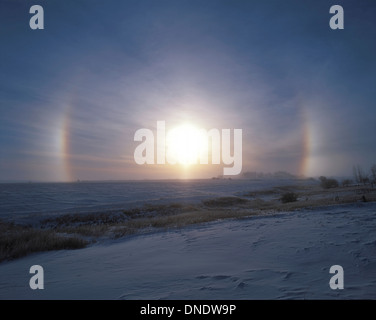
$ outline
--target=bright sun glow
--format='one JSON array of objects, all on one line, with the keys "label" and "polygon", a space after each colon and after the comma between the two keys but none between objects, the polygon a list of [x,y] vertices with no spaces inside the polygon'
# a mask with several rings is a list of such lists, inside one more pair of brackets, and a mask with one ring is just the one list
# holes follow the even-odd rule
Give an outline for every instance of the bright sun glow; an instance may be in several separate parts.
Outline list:
[{"label": "bright sun glow", "polygon": [[183,124],[169,131],[166,138],[167,156],[171,161],[185,165],[188,165],[198,163],[199,161],[200,154],[207,152],[207,147],[206,140],[207,138],[203,132],[195,127],[189,124]]}]

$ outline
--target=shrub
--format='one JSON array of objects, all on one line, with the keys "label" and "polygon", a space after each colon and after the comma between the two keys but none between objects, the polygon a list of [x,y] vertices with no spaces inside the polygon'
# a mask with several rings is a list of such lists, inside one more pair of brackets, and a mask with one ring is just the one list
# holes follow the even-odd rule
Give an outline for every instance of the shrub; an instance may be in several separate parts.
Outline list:
[{"label": "shrub", "polygon": [[322,175],[319,179],[321,182],[321,187],[325,189],[331,188],[335,188],[339,186],[339,184],[337,180],[335,179],[327,178],[323,176]]},{"label": "shrub", "polygon": [[284,194],[283,194],[281,198],[279,199],[283,202],[281,203],[286,203],[293,202],[297,201],[298,195],[293,192],[289,192]]},{"label": "shrub", "polygon": [[342,186],[346,187],[352,184],[354,182],[350,179],[346,179],[342,181]]}]

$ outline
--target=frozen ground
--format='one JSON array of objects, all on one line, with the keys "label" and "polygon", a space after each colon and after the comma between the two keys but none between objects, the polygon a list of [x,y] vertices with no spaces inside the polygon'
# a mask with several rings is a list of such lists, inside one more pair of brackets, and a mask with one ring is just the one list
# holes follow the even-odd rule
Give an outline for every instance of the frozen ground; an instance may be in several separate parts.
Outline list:
[{"label": "frozen ground", "polygon": [[[0,264],[0,299],[7,299],[376,299],[376,203],[358,203],[350,205],[343,205],[281,214],[274,216],[260,216],[242,220],[224,221],[128,238],[99,244],[83,249],[72,251],[60,251],[36,254],[17,260]],[[45,274],[45,289],[33,291],[29,286],[29,267],[35,264],[43,265]],[[331,275],[329,271],[331,265],[341,265],[344,270],[344,290],[333,290],[328,286]]]}]

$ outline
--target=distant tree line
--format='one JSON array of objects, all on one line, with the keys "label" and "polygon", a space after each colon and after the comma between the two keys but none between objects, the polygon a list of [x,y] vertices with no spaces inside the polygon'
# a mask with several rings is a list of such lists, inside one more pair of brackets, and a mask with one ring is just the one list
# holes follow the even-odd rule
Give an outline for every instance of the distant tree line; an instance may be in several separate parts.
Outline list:
[{"label": "distant tree line", "polygon": [[[353,166],[353,174],[354,180],[350,179],[344,179],[342,182],[342,186],[346,187],[352,185],[354,182],[358,184],[371,184],[372,186],[376,185],[376,164],[375,164],[373,165],[372,165],[369,172],[368,173],[364,171],[360,165]],[[331,188],[335,188],[339,186],[339,184],[337,180],[332,178],[327,178],[324,176],[320,176],[322,177],[319,177],[321,187],[322,187],[326,189]]]},{"label": "distant tree line", "polygon": [[371,183],[372,185],[376,184],[376,164],[373,164],[370,169],[369,173],[364,172],[364,171],[360,165],[353,166],[353,174],[355,182],[359,184],[366,184]]},{"label": "distant tree line", "polygon": [[247,171],[242,174],[242,178],[249,179],[294,179],[299,178],[299,177],[288,172],[283,171],[279,171],[272,173],[256,172],[252,171],[252,172]]}]

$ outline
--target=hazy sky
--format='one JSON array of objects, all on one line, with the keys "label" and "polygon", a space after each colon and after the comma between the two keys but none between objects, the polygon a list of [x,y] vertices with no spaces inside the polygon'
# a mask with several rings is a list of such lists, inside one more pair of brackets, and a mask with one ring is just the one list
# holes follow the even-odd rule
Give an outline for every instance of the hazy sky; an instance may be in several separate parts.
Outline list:
[{"label": "hazy sky", "polygon": [[[222,174],[223,165],[197,165],[189,167],[165,165],[136,165],[133,154],[139,142],[133,142],[134,134],[139,128],[148,128],[156,132],[157,120],[165,120],[167,129],[186,122],[205,129],[243,129],[243,171],[258,171],[271,172],[279,170],[310,176],[351,174],[352,165],[359,164],[366,169],[376,161],[376,2],[372,0],[353,1],[325,0],[148,0],[77,0],[57,1],[0,0],[0,180],[19,180],[66,181],[80,179],[137,179],[210,177]],[[335,4],[343,5],[345,15],[345,30],[331,30],[329,8]],[[45,17],[45,30],[30,30],[30,7],[35,4],[43,5]]]}]

